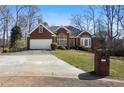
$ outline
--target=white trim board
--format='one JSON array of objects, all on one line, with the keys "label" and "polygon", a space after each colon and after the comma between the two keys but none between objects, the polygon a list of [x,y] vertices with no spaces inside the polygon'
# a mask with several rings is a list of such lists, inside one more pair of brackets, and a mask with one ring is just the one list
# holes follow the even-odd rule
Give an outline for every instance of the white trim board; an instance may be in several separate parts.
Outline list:
[{"label": "white trim board", "polygon": [[63,28],[69,32],[67,33],[71,33],[71,31],[67,28],[64,26],[62,25],[58,27],[55,31],[56,32],[61,28]]}]

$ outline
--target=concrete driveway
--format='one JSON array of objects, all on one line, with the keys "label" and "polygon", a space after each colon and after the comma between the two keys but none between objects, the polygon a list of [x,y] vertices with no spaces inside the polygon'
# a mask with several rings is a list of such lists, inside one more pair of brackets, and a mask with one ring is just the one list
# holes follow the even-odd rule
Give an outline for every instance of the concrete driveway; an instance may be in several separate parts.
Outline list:
[{"label": "concrete driveway", "polygon": [[65,77],[78,78],[78,75],[82,73],[84,73],[84,71],[78,69],[71,65],[70,65],[67,63],[59,59],[50,53],[50,51],[42,50],[28,50],[30,51],[25,51],[13,53],[3,54],[0,56],[0,76],[50,76],[61,77]]},{"label": "concrete driveway", "polygon": [[61,60],[51,54],[50,51],[32,50],[29,51],[15,52],[16,53],[1,54],[0,57],[0,87],[3,86],[16,86],[14,87],[21,86],[43,86],[54,86],[58,87],[59,86],[64,87],[62,86],[69,87],[74,86],[76,87],[81,86],[85,87],[83,86],[124,86],[124,81],[113,80],[98,78],[97,80],[97,78],[93,76],[88,76],[90,75],[81,70],[76,68]]}]

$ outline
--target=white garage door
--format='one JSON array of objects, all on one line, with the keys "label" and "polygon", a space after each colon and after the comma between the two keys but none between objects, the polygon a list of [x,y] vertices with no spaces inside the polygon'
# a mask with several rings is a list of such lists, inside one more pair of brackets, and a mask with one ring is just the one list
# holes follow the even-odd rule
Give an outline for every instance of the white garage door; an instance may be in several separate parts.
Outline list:
[{"label": "white garage door", "polygon": [[30,49],[51,49],[51,46],[50,46],[52,42],[52,39],[30,39]]}]

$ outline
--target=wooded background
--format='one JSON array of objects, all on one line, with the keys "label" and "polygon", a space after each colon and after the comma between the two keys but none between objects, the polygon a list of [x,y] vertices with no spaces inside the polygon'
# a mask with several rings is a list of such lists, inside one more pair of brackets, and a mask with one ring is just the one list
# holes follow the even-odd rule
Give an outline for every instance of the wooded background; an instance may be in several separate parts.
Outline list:
[{"label": "wooded background", "polygon": [[[113,50],[112,55],[119,55],[124,56],[124,6],[120,5],[106,5],[102,6],[88,6],[87,10],[81,14],[74,14],[70,15],[70,25],[71,25],[81,30],[82,31],[86,31],[90,32],[96,36],[98,45],[97,48],[107,48],[111,50],[112,52]],[[16,26],[20,27],[22,35],[21,41],[22,39],[25,47],[26,47],[26,39],[28,35],[28,34],[32,29],[35,26],[39,23],[41,23],[48,27],[49,27],[49,24],[43,20],[41,12],[41,8],[37,5],[14,5],[16,6],[1,5],[0,8],[0,46],[4,48],[5,47],[10,47],[10,43],[11,31],[14,26]],[[12,8],[13,6],[15,10],[14,14]]]}]

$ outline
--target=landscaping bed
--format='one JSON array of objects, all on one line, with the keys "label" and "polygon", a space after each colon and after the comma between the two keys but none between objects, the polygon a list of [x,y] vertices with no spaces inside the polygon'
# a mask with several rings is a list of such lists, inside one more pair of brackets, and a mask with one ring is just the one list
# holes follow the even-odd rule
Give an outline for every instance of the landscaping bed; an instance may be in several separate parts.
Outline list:
[{"label": "landscaping bed", "polygon": [[[84,51],[76,50],[55,50],[57,51],[52,51],[52,54],[61,59],[67,62],[72,65],[73,65],[78,68],[84,70],[88,72],[90,72],[94,71],[94,55],[95,54]],[[113,60],[113,56],[110,60],[110,76],[108,77],[117,78],[124,78],[124,61],[123,59],[121,60],[117,58],[119,57],[114,57],[114,58]]]}]

